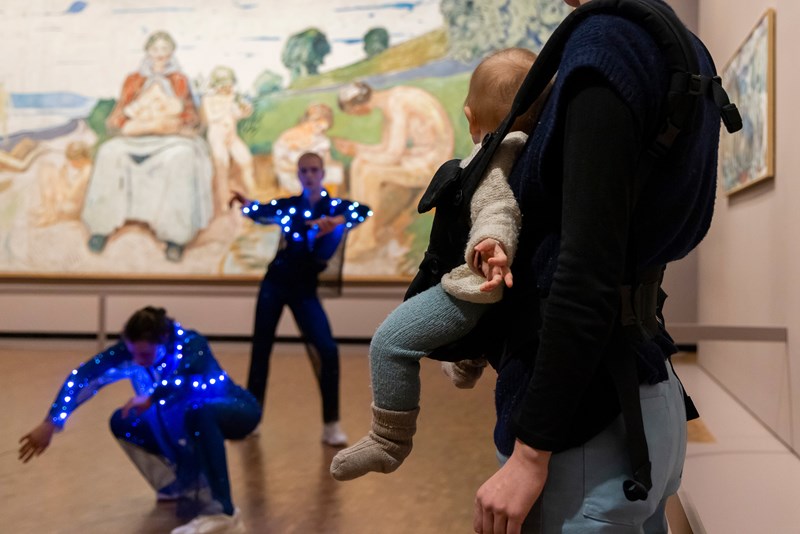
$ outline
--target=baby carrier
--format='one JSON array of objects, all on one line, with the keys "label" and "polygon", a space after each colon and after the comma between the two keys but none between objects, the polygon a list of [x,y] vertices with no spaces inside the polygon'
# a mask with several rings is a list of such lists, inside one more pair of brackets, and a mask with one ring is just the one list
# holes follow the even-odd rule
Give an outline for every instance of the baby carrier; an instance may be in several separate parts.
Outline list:
[{"label": "baby carrier", "polygon": [[[480,150],[466,167],[461,169],[457,160],[448,161],[436,172],[418,207],[420,214],[436,208],[428,249],[406,294],[408,298],[438,283],[444,274],[462,263],[470,229],[470,201],[495,152],[517,118],[528,110],[545,89],[557,72],[565,44],[572,30],[584,19],[595,14],[610,14],[628,19],[644,28],[663,52],[670,74],[670,84],[666,97],[664,123],[656,137],[640,157],[636,183],[641,185],[659,159],[668,154],[676,138],[690,127],[699,98],[711,98],[720,111],[721,119],[729,133],[741,130],[742,122],[736,106],[730,102],[718,76],[709,77],[700,73],[691,34],[667,6],[651,0],[594,0],[574,10],[556,29],[541,51],[516,96],[509,113],[497,130],[487,135]],[[631,349],[605,363],[614,381],[626,428],[633,478],[624,482],[623,491],[629,500],[645,500],[651,486],[649,454],[643,427],[638,390],[639,382],[635,352]],[[621,320],[626,343],[629,347],[652,338],[662,323],[660,312],[665,294],[659,289],[664,267],[637,273],[633,261],[629,260],[626,270],[628,284],[621,288]],[[465,343],[456,343],[435,351],[432,358],[452,361],[480,355],[473,352],[464,354]],[[686,397],[688,419],[698,417],[690,399]]]}]

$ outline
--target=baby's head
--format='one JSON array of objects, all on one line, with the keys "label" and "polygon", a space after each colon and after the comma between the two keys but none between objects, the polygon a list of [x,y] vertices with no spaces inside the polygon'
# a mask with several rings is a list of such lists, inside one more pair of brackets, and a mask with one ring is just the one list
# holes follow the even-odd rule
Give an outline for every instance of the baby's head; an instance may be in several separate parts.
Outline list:
[{"label": "baby's head", "polygon": [[[470,80],[468,93],[464,107],[473,140],[476,144],[481,142],[485,135],[497,129],[510,110],[515,96],[537,56],[534,52],[521,48],[508,48],[496,52],[485,58],[475,69]],[[538,100],[528,111],[517,119],[512,127],[512,131],[521,131],[531,133],[541,107]]]}]

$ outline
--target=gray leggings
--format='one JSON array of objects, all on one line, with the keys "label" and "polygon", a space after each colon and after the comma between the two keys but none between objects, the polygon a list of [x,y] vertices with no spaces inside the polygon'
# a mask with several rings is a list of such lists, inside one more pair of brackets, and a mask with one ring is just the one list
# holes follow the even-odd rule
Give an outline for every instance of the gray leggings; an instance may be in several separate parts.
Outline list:
[{"label": "gray leggings", "polygon": [[376,330],[370,346],[370,362],[374,404],[380,408],[396,411],[408,411],[418,408],[420,395],[419,360],[437,348],[462,338],[474,327],[488,306],[460,300],[446,293],[439,284],[404,302],[394,310]]}]

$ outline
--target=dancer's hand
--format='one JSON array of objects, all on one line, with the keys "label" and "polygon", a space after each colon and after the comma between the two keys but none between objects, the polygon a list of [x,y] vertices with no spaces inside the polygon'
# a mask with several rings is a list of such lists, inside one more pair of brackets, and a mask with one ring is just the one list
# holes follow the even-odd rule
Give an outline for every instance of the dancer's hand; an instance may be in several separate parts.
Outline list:
[{"label": "dancer's hand", "polygon": [[19,451],[19,460],[26,463],[36,456],[41,455],[49,445],[56,428],[52,422],[45,420],[36,427],[30,432],[22,437],[19,441],[21,444]]},{"label": "dancer's hand", "polygon": [[133,396],[122,408],[122,412],[121,414],[123,418],[127,418],[129,414],[133,411],[133,415],[139,415],[146,411],[152,404],[152,400],[150,396],[147,395]]},{"label": "dancer's hand", "polygon": [[310,227],[316,226],[318,229],[317,238],[321,237],[334,231],[337,227],[345,222],[345,218],[342,214],[337,216],[327,217],[322,217],[318,219],[306,221],[306,224]]}]

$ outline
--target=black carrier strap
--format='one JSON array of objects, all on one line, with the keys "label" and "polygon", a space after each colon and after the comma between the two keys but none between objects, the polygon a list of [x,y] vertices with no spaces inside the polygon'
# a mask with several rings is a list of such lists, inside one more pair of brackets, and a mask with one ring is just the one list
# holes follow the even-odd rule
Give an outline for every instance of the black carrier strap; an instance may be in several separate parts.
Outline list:
[{"label": "black carrier strap", "polygon": [[[652,0],[594,0],[577,8],[559,25],[543,47],[515,98],[511,110],[496,131],[487,136],[481,149],[466,168],[461,171],[463,181],[478,180],[484,173],[492,157],[518,117],[527,111],[543,92],[558,70],[566,41],[576,25],[593,14],[607,14],[624,17],[640,25],[651,35],[662,51],[671,77],[665,108],[664,124],[653,143],[641,155],[636,174],[636,183],[640,186],[650,174],[656,162],[667,154],[679,134],[690,127],[700,98],[709,98],[713,100],[720,110],[721,118],[730,133],[742,128],[741,118],[735,105],[730,102],[718,76],[707,76],[700,72],[694,38],[668,7]],[[625,481],[623,489],[628,500],[645,500],[651,486],[649,454],[642,421],[635,354],[631,351],[624,351],[608,362],[608,368],[614,379],[626,427],[633,479]],[[633,288],[637,288],[636,273],[631,270]]]}]

